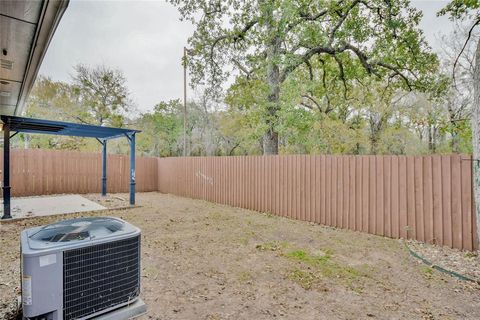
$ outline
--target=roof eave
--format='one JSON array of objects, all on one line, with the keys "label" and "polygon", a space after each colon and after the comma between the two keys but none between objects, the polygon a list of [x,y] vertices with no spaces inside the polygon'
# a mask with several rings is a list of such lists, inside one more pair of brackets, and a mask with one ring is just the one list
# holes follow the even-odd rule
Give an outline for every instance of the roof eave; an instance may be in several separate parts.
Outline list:
[{"label": "roof eave", "polygon": [[59,23],[63,15],[69,4],[69,0],[51,0],[44,2],[44,5],[35,36],[30,52],[29,59],[25,74],[23,79],[18,101],[14,113],[16,115],[21,115],[24,110],[25,102],[28,95],[33,86],[35,80],[48,47]]}]

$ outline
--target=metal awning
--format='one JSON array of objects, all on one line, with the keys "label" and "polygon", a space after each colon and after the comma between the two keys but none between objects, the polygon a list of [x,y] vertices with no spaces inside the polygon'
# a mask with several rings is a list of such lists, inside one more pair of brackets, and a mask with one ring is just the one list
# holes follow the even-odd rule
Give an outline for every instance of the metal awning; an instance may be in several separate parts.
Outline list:
[{"label": "metal awning", "polygon": [[[10,200],[11,196],[10,191],[10,139],[18,133],[37,134],[45,134],[96,138],[102,145],[102,174],[101,183],[102,195],[106,195],[107,191],[107,140],[122,137],[126,137],[130,144],[130,205],[135,204],[135,135],[141,131],[133,129],[123,128],[117,128],[67,122],[39,119],[2,115],[0,117],[3,123],[4,151],[3,155],[4,159],[3,164],[3,199],[4,209],[2,219],[7,219],[11,218],[10,209]],[[12,132],[16,133],[10,134]]]},{"label": "metal awning", "polygon": [[34,134],[45,134],[71,136],[97,138],[102,140],[106,140],[119,137],[124,137],[141,131],[125,128],[117,128],[93,125],[66,122],[40,119],[29,118],[13,116],[1,115],[0,118],[4,125],[8,125],[10,131],[20,132]]}]

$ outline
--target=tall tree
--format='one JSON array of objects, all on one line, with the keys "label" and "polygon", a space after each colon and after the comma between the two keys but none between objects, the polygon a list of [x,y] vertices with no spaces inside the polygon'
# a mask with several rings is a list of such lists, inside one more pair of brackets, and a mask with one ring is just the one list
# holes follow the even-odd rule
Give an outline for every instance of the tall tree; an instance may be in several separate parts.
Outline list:
[{"label": "tall tree", "polygon": [[[474,183],[474,195],[476,207],[477,235],[480,240],[480,38],[476,45],[473,81],[473,103],[471,113],[472,136],[473,146],[473,163],[474,175],[473,179]],[[448,14],[452,20],[457,19],[470,21],[471,25],[466,39],[462,48],[458,54],[453,66],[454,73],[459,59],[471,40],[474,30],[480,23],[480,0],[453,0],[443,9],[438,14],[443,15]]]},{"label": "tall tree", "polygon": [[259,78],[268,85],[264,106],[266,130],[263,136],[263,154],[278,154],[278,131],[276,127],[281,97],[282,84],[298,69],[310,69],[313,63],[330,59],[335,60],[336,68],[328,71],[334,73],[337,81],[342,82],[346,90],[350,81],[372,75],[384,79],[401,78],[405,87],[412,88],[421,83],[424,74],[436,66],[436,58],[429,50],[418,28],[422,13],[409,6],[409,0],[386,1],[382,0],[330,0],[316,1],[294,0],[169,0],[178,7],[183,18],[191,20],[197,28],[189,41],[194,53],[189,64],[194,83],[207,84],[216,91],[233,72],[239,72],[250,78]]},{"label": "tall tree", "polygon": [[[53,80],[47,77],[39,76],[27,101],[26,116],[36,118],[50,119],[73,122],[77,122],[88,116],[84,109],[78,103],[79,98],[77,93],[70,84]],[[83,138],[43,135],[38,135],[20,134],[25,148],[38,148],[36,147],[47,148],[73,149],[84,148],[87,142]]]},{"label": "tall tree", "polygon": [[153,156],[159,156],[164,157],[173,156],[177,156],[181,154],[182,146],[182,112],[183,108],[179,100],[171,100],[167,102],[161,102],[154,106],[154,111],[144,114],[137,120],[138,124],[146,134],[140,134],[138,144],[140,150],[146,154]]},{"label": "tall tree", "polygon": [[107,124],[111,126],[115,126],[120,127],[124,125],[124,117],[126,112],[131,111],[132,104],[126,84],[126,80],[123,74],[120,70],[113,69],[103,65],[97,66],[93,68],[81,64],[75,66],[74,85],[80,97],[80,104],[83,105],[86,111],[89,115],[91,119],[81,119],[85,122],[101,125]]}]

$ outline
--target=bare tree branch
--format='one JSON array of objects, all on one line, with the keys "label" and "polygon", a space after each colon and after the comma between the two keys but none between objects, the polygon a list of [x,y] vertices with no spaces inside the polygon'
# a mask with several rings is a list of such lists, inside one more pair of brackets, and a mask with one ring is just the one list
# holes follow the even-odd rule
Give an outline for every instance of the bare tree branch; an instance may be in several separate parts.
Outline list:
[{"label": "bare tree branch", "polygon": [[393,66],[383,62],[377,62],[376,64],[390,70],[394,72],[394,75],[397,75],[401,77],[402,78],[409,89],[409,90],[413,90],[413,88],[407,76],[406,76],[397,68]]},{"label": "bare tree branch", "polygon": [[337,55],[333,55],[334,58],[338,65],[340,72],[340,79],[341,79],[343,84],[344,90],[343,95],[344,93],[344,98],[347,99],[347,85],[344,70],[343,64],[341,60],[339,59]]},{"label": "bare tree branch", "polygon": [[235,32],[232,34],[227,34],[219,36],[213,40],[213,42],[210,48],[210,53],[209,57],[211,62],[214,66],[215,68],[219,68],[218,63],[215,61],[214,56],[215,47],[222,41],[224,40],[231,39],[236,43],[239,41],[244,39],[246,33],[258,23],[258,19],[254,19],[247,23],[242,29],[237,32]]},{"label": "bare tree branch", "polygon": [[337,23],[332,30],[332,31],[329,38],[329,43],[330,47],[333,43],[334,41],[335,34],[337,31],[341,26],[348,16],[351,10],[359,3],[360,3],[360,0],[354,0],[351,5],[347,8],[346,12],[342,15],[341,16],[340,20]]},{"label": "bare tree branch", "polygon": [[[300,15],[300,19],[288,25],[287,24],[286,30],[287,32],[292,30],[295,27],[301,23],[305,21],[308,21],[313,22],[324,16],[328,14],[328,9],[324,9],[315,14],[309,14],[305,12],[300,12],[299,17]],[[336,5],[341,5],[344,1],[345,0],[339,0]]]},{"label": "bare tree branch", "polygon": [[237,67],[239,69],[243,72],[244,72],[247,77],[247,79],[250,79],[251,76],[253,71],[251,70],[249,70],[238,61],[237,59],[233,58],[232,61]]},{"label": "bare tree branch", "polygon": [[310,61],[306,61],[305,63],[307,66],[309,73],[309,77],[310,81],[313,81],[314,79],[313,73],[313,69],[311,64]]},{"label": "bare tree branch", "polygon": [[[305,94],[303,95],[302,96],[302,97],[310,101],[317,107],[320,112],[322,112],[321,106],[320,105],[312,96]],[[305,105],[303,102],[302,105]]]},{"label": "bare tree branch", "polygon": [[455,86],[456,84],[455,70],[460,57],[463,53],[468,44],[469,41],[472,35],[474,29],[480,22],[480,18],[477,18],[477,19],[474,23],[469,30],[468,35],[461,50],[457,56],[454,62],[453,66],[452,75],[454,82]]},{"label": "bare tree branch", "polygon": [[325,62],[323,59],[319,59],[323,66],[324,67],[322,71],[322,84],[325,91],[325,95],[327,102],[327,110],[329,110],[331,106],[329,93],[328,93],[326,81],[327,73],[326,74]]}]

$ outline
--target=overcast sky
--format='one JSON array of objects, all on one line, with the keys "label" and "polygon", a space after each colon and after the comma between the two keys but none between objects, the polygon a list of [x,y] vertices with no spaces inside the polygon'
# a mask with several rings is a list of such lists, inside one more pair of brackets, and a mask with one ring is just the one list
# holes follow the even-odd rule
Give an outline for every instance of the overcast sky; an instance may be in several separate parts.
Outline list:
[{"label": "overcast sky", "polygon": [[[74,65],[81,63],[92,66],[103,64],[120,69],[125,74],[132,97],[141,111],[147,111],[160,101],[183,97],[183,71],[180,58],[183,52],[183,48],[194,29],[188,22],[181,22],[176,8],[164,1],[76,1],[71,1],[51,43],[39,73],[61,81],[70,81]],[[438,36],[452,31],[452,23],[445,17],[437,18],[435,13],[449,1],[423,0],[421,1],[411,1],[413,5],[423,11],[424,15],[421,26],[433,48],[438,48],[437,40]]]}]

